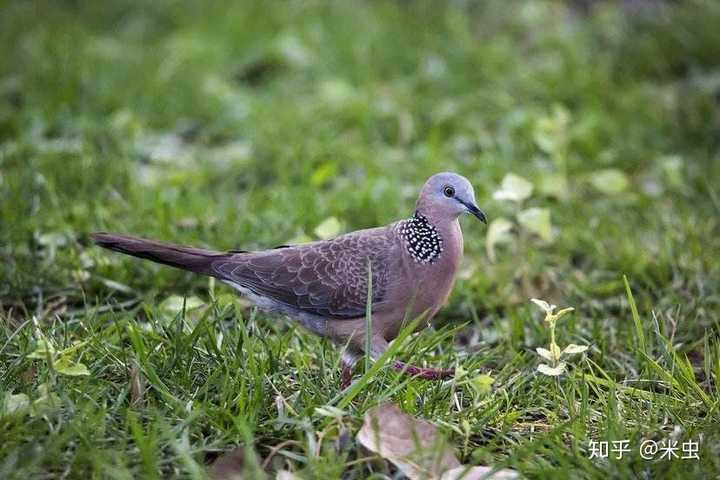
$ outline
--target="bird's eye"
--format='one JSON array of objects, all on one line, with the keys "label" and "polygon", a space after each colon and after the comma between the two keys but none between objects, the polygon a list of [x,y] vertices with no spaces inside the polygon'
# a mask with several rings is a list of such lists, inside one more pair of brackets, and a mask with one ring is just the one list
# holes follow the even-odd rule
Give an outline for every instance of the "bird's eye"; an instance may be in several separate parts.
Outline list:
[{"label": "bird's eye", "polygon": [[455,194],[455,189],[451,186],[446,186],[443,188],[443,192],[445,196],[450,198],[454,196]]}]

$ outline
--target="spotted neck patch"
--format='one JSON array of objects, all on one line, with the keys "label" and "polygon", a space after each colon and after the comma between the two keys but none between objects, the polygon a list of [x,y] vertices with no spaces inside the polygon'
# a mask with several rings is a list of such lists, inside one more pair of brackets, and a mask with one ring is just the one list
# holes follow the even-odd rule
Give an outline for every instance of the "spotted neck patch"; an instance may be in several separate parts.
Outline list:
[{"label": "spotted neck patch", "polygon": [[417,211],[413,217],[402,222],[400,229],[400,233],[405,241],[406,247],[413,260],[419,263],[425,264],[434,262],[440,255],[443,250],[443,241],[437,229],[431,224],[427,218]]}]

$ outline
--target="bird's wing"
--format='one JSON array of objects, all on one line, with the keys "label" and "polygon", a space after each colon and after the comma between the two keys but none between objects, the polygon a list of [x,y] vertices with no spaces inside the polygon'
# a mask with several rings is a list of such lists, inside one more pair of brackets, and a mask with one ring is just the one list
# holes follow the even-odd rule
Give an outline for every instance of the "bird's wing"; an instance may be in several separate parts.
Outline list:
[{"label": "bird's wing", "polygon": [[402,259],[396,239],[391,228],[386,227],[355,232],[330,240],[260,252],[242,253],[213,262],[212,267],[215,275],[222,279],[248,289],[255,294],[304,312],[328,318],[345,319],[361,317],[365,315],[368,292],[368,261],[372,266],[372,309],[376,312],[387,298],[388,289],[402,272]]}]

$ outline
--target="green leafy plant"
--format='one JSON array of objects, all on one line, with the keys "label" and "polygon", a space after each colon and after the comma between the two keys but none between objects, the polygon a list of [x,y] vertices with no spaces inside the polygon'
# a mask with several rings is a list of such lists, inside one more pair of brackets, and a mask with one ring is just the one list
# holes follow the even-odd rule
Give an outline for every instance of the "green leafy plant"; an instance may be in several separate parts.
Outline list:
[{"label": "green leafy plant", "polygon": [[503,179],[499,188],[492,194],[495,200],[509,202],[515,213],[513,220],[502,216],[497,218],[490,223],[486,239],[486,252],[491,261],[496,261],[495,247],[500,244],[511,243],[514,239],[513,231],[516,227],[520,233],[524,232],[537,237],[544,242],[552,242],[553,236],[550,209],[534,207],[523,209],[524,202],[532,196],[534,188],[532,183],[524,178],[513,173],[507,173]]},{"label": "green leafy plant", "polygon": [[70,376],[85,376],[90,375],[88,368],[82,363],[73,360],[72,355],[79,349],[84,346],[87,342],[76,342],[69,347],[62,350],[57,350],[51,341],[42,334],[39,330],[36,330],[37,341],[35,350],[27,356],[31,359],[45,360],[52,369],[60,374]]},{"label": "green leafy plant", "polygon": [[15,393],[7,392],[4,397],[0,396],[0,419],[4,416],[29,413],[34,416],[41,414],[49,407],[60,404],[60,399],[58,395],[52,391],[52,385],[46,382],[38,385],[33,401],[26,393]]},{"label": "green leafy plant", "polygon": [[549,349],[538,347],[536,350],[539,355],[551,364],[538,364],[537,371],[545,375],[552,376],[558,376],[565,372],[567,364],[561,359],[565,356],[582,353],[588,349],[588,346],[571,344],[562,349],[557,345],[555,332],[557,321],[564,316],[575,310],[571,306],[555,312],[556,306],[545,301],[534,298],[530,300],[545,312],[545,316],[543,321],[547,324],[550,330],[550,342]]}]

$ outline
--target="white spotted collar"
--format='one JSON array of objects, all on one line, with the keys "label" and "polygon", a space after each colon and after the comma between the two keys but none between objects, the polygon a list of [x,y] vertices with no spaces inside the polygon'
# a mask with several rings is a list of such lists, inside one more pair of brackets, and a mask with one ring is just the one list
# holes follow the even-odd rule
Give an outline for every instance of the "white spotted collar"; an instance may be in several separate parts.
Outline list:
[{"label": "white spotted collar", "polygon": [[438,231],[425,216],[416,211],[414,216],[401,222],[399,231],[405,243],[408,252],[415,262],[423,264],[432,263],[439,258],[443,251],[443,240]]}]

